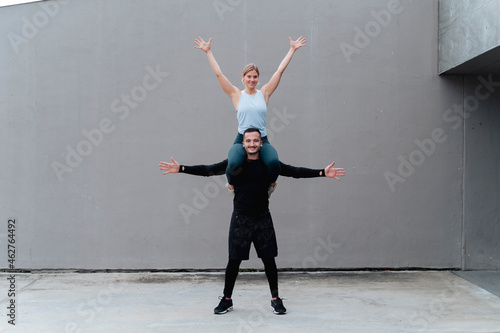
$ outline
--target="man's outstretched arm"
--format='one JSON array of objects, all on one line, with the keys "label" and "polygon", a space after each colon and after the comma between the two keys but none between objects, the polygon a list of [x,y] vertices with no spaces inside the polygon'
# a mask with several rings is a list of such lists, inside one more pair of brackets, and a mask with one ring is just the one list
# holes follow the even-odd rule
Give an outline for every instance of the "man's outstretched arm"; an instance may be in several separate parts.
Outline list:
[{"label": "man's outstretched arm", "polygon": [[333,178],[338,180],[346,174],[344,168],[333,168],[335,162],[333,162],[323,169],[312,169],[301,167],[297,167],[285,164],[280,161],[281,170],[280,175],[288,177],[299,178],[305,178],[324,177]]},{"label": "man's outstretched arm", "polygon": [[195,165],[193,166],[181,165],[171,157],[172,163],[166,162],[160,162],[159,166],[160,170],[167,171],[162,174],[164,175],[172,173],[183,173],[200,176],[207,176],[224,175],[227,167],[227,159],[218,163],[210,165]]}]

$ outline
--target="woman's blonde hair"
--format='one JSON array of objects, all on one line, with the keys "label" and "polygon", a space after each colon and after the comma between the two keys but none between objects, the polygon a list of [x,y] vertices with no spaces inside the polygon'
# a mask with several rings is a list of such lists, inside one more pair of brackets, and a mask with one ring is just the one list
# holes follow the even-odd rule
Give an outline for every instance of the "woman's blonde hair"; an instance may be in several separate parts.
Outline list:
[{"label": "woman's blonde hair", "polygon": [[254,64],[252,63],[247,65],[246,65],[244,69],[243,70],[242,75],[243,77],[249,72],[253,70],[255,70],[259,76],[260,74],[258,67]]}]

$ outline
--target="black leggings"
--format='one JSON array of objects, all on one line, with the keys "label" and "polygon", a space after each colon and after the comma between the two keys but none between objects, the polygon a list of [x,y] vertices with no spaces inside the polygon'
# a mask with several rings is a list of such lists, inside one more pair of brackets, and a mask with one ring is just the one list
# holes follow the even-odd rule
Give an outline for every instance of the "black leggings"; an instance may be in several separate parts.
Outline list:
[{"label": "black leggings", "polygon": [[[239,260],[229,259],[225,274],[225,284],[223,293],[225,298],[231,298],[237,276],[239,271],[239,267],[242,261],[243,260]],[[272,297],[275,298],[279,297],[278,288],[278,276],[277,267],[275,262],[275,258],[261,258],[264,264],[266,276],[268,280],[269,285]]]}]

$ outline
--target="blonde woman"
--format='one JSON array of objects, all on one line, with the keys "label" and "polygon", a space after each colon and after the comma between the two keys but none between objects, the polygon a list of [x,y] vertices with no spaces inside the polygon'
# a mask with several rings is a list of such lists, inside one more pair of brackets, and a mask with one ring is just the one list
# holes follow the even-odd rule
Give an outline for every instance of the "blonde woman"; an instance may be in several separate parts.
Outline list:
[{"label": "blonde woman", "polygon": [[228,181],[228,190],[234,191],[234,177],[239,171],[246,158],[246,153],[243,147],[243,134],[246,129],[251,128],[257,128],[262,134],[262,139],[263,145],[260,151],[260,157],[266,166],[268,170],[271,181],[269,189],[269,196],[276,186],[276,181],[280,172],[280,165],[277,152],[273,146],[269,143],[266,130],[266,123],[267,107],[271,96],[279,85],[282,75],[296,50],[306,45],[306,40],[302,36],[294,41],[289,36],[290,44],[290,49],[271,78],[268,83],[257,89],[260,74],[256,65],[250,64],[245,67],[242,73],[242,81],[245,87],[243,91],[235,86],[225,77],[213,55],[211,48],[212,37],[206,43],[200,36],[195,41],[195,48],[203,50],[206,54],[210,64],[223,90],[231,100],[236,111],[238,122],[238,132],[235,140],[228,154],[228,166],[226,170],[226,174]]}]

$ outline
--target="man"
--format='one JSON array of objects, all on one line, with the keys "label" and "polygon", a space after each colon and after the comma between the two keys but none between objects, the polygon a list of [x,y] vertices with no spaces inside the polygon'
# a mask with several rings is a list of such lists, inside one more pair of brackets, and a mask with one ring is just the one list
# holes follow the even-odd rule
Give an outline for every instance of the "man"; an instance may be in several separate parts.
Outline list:
[{"label": "man", "polygon": [[[251,128],[246,130],[243,136],[243,146],[247,154],[247,158],[240,171],[235,177],[234,188],[233,210],[229,234],[229,259],[225,273],[225,284],[220,303],[214,310],[214,314],[223,314],[234,309],[231,297],[241,262],[249,259],[250,246],[253,242],[259,258],[263,261],[272,297],[271,304],[272,309],[275,314],[285,314],[286,310],[278,292],[278,275],[275,260],[277,256],[277,245],[275,233],[269,209],[268,190],[270,182],[269,175],[266,167],[259,157],[259,151],[262,146],[262,142],[259,130]],[[160,162],[160,170],[167,170],[162,174],[177,173],[184,173],[201,176],[224,175],[227,165],[227,160],[211,165],[202,165],[192,166],[180,165],[171,157],[172,163]],[[341,168],[333,168],[334,162],[329,165],[324,169],[312,169],[289,166],[280,162],[281,170],[280,175],[289,177],[300,178],[326,177],[338,180],[345,175],[345,170]]]}]

